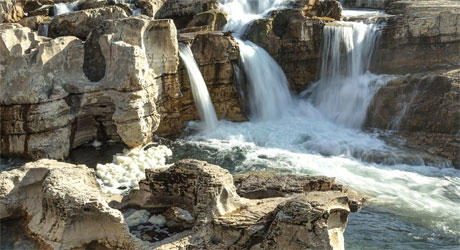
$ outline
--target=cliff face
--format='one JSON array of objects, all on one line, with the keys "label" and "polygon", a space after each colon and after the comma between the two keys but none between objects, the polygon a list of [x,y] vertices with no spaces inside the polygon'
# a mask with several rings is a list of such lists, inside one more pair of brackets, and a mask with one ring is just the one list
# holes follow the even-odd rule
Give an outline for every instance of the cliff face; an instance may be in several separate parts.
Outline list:
[{"label": "cliff face", "polygon": [[78,38],[69,36],[52,39],[39,36],[34,32],[17,24],[2,24],[0,34],[0,49],[3,56],[0,60],[2,81],[0,98],[1,122],[1,141],[2,155],[20,155],[35,158],[46,157],[60,159],[65,158],[71,149],[94,139],[120,141],[131,147],[138,146],[150,141],[152,134],[159,126],[160,117],[155,104],[161,93],[161,84],[169,74],[176,73],[179,61],[176,30],[171,20],[149,20],[138,18],[128,18],[107,21],[88,37],[85,43]]},{"label": "cliff face", "polygon": [[450,66],[458,66],[460,62],[460,2],[456,1],[393,1],[386,4],[386,12],[394,16],[388,18],[388,23],[384,28],[382,35],[381,43],[374,56],[375,60],[373,66],[373,71],[385,73],[398,74],[414,73],[447,68]]}]

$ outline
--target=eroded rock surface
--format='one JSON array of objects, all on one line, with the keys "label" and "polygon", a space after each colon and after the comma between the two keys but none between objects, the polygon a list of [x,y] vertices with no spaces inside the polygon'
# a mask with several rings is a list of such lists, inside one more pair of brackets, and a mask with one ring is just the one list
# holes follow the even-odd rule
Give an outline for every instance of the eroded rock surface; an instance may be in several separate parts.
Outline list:
[{"label": "eroded rock surface", "polygon": [[282,68],[290,84],[290,89],[297,93],[306,89],[312,81],[316,80],[318,76],[318,70],[322,32],[325,22],[340,20],[342,9],[339,2],[333,1],[292,1],[290,8],[273,11],[270,18],[256,20],[247,31],[246,38],[264,48],[278,63]]},{"label": "eroded rock surface", "polygon": [[386,8],[386,13],[394,15],[388,19],[388,23],[384,28],[380,46],[376,51],[374,58],[376,59],[373,65],[373,70],[377,72],[403,74],[421,72],[425,72],[431,70],[444,69],[452,65],[460,65],[460,2],[448,0],[444,1],[423,0],[417,1],[407,1],[393,1],[388,4]]},{"label": "eroded rock surface", "polygon": [[146,247],[145,243],[131,235],[120,211],[110,208],[106,202],[94,175],[94,171],[82,165],[73,165],[50,160],[43,160],[33,163],[29,163],[18,169],[10,171],[5,171],[0,174],[0,219],[20,217],[25,217],[27,222],[25,226],[29,235],[39,243],[40,248],[63,249],[85,248],[91,246],[98,248],[102,247],[107,248],[142,249]]},{"label": "eroded rock surface", "polygon": [[64,159],[68,154],[70,149],[95,139],[102,141],[110,140],[122,142],[132,148],[150,142],[154,131],[159,127],[160,117],[156,105],[162,90],[163,84],[168,75],[176,73],[178,64],[178,47],[175,26],[171,20],[150,20],[139,18],[127,18],[125,19],[109,20],[90,36],[85,43],[76,37],[60,37],[53,39],[39,36],[29,29],[16,24],[1,24],[0,33],[0,50],[3,55],[0,59],[0,72],[2,79],[0,84],[1,136],[1,154],[7,156],[16,155],[34,158],[47,158]]},{"label": "eroded rock surface", "polygon": [[460,144],[460,69],[455,70],[417,74],[399,78],[391,81],[381,88],[376,94],[368,112],[366,126],[398,131],[407,139],[409,144],[416,145],[421,147],[436,155],[439,155],[451,160],[456,167],[460,166],[459,152]]},{"label": "eroded rock surface", "polygon": [[[120,209],[125,207],[151,210],[154,213],[160,213],[173,206],[189,211],[193,217],[194,223],[193,228],[174,235],[153,244],[159,249],[203,248],[216,249],[303,249],[307,248],[324,249],[343,249],[343,233],[350,210],[348,195],[340,191],[331,191],[333,186],[340,187],[330,179],[321,177],[313,181],[320,185],[313,184],[302,177],[287,176],[280,178],[287,181],[290,177],[301,186],[311,186],[317,189],[330,191],[309,191],[305,189],[285,192],[286,197],[279,197],[263,199],[246,199],[239,196],[233,183],[233,179],[229,172],[217,166],[196,160],[181,160],[165,171],[148,170],[146,180],[140,182],[140,190],[134,190],[121,202]],[[262,190],[266,182],[276,183],[278,179],[271,180],[267,177],[251,179],[251,187]]]}]

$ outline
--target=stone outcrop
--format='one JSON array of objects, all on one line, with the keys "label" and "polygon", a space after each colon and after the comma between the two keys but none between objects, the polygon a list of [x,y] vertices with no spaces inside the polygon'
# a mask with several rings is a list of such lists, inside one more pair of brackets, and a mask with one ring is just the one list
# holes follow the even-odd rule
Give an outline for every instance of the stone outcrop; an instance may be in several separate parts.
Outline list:
[{"label": "stone outcrop", "polygon": [[179,29],[186,27],[187,23],[192,20],[195,15],[199,13],[205,12],[211,10],[217,9],[218,5],[218,0],[166,0],[162,5],[155,15],[155,19],[169,18],[174,20],[174,22]]},{"label": "stone outcrop", "polygon": [[120,19],[128,17],[129,13],[128,13],[122,8],[118,6],[110,6],[104,7],[82,10],[71,12],[54,17],[49,26],[48,37],[55,38],[61,36],[75,36],[83,40],[85,40],[92,30],[96,28],[102,24],[105,20],[110,19]]},{"label": "stone outcrop", "polygon": [[322,36],[322,32],[325,22],[336,20],[340,20],[342,10],[339,2],[333,1],[293,1],[291,8],[284,9],[273,11],[270,18],[256,20],[247,31],[246,38],[264,48],[278,63],[282,68],[290,84],[291,89],[295,92],[300,92],[306,89],[312,81],[316,80],[318,76],[318,68],[320,56],[320,48]]},{"label": "stone outcrop", "polygon": [[20,20],[24,15],[24,3],[23,1],[15,0],[5,0],[0,2],[0,23],[9,22],[16,22]]},{"label": "stone outcrop", "polygon": [[[234,78],[234,65],[238,62],[239,54],[239,49],[236,41],[230,34],[221,32],[211,32],[203,33],[200,32],[196,33],[181,33],[179,39],[182,42],[190,46],[207,86],[209,92],[218,118],[235,121],[243,121],[247,120],[244,114],[242,104],[236,82]],[[179,133],[183,127],[184,121],[198,120],[199,116],[194,103],[188,74],[183,64],[181,62],[177,77],[171,76],[163,87],[164,92],[161,101],[158,105],[161,116],[161,123],[157,133],[160,135],[169,135]]]},{"label": "stone outcrop", "polygon": [[[237,193],[237,189],[233,184],[233,179],[229,172],[211,164],[195,160],[181,160],[165,171],[151,170],[146,171],[146,180],[140,182],[140,189],[131,191],[118,206],[122,209],[131,208],[146,209],[155,213],[163,213],[171,207],[178,207],[190,212],[194,221],[193,228],[176,234],[161,241],[155,242],[153,246],[159,249],[182,249],[186,248],[229,249],[343,249],[343,234],[350,211],[348,195],[338,190],[318,191],[309,191],[305,190],[293,193],[284,197],[277,197],[269,195],[267,199],[243,199]],[[305,179],[304,185],[326,190],[330,187],[340,187],[330,179],[322,177],[310,182]],[[263,178],[251,178],[251,186],[262,190],[266,182],[276,183],[277,179]],[[284,180],[288,181],[292,178],[301,186],[302,178],[291,177],[286,176]],[[317,186],[312,182],[321,183]]]},{"label": "stone outcrop", "polygon": [[459,147],[460,143],[460,69],[456,70],[418,74],[398,78],[389,82],[379,90],[369,108],[367,117],[366,126],[370,127],[395,130],[402,134],[408,141],[408,145],[415,145],[421,147],[431,153],[442,156],[451,160],[455,167],[460,167]]},{"label": "stone outcrop", "polygon": [[[350,196],[339,189],[333,191],[328,187],[341,187],[328,178],[322,176],[312,180],[320,187],[306,179],[304,184],[323,191],[305,190],[289,194],[284,197],[271,197],[264,199],[247,199],[239,197],[231,174],[218,166],[195,160],[182,160],[167,169],[151,169],[146,172],[147,178],[139,183],[140,189],[133,190],[118,203],[112,200],[109,207],[107,201],[111,200],[103,195],[93,170],[83,165],[74,165],[46,159],[26,164],[18,169],[0,172],[0,219],[5,220],[17,219],[25,221],[24,226],[26,234],[36,242],[36,247],[43,249],[186,249],[194,248],[207,249],[344,249],[343,233],[350,210]],[[268,177],[259,179],[251,178],[251,186],[262,188],[265,181],[275,183],[280,179],[272,180]],[[301,186],[302,177],[286,176],[284,180],[292,179]],[[141,230],[152,230],[149,234],[153,237],[137,237],[146,236]],[[123,214],[112,207],[124,210]]]},{"label": "stone outcrop", "polygon": [[[217,10],[211,10],[209,11],[203,12],[193,16],[193,18],[187,25],[187,29],[198,28],[198,27],[202,30],[212,31],[216,31],[223,30],[223,28],[227,22],[226,14],[224,12]],[[181,32],[186,32],[186,30],[182,30]]]},{"label": "stone outcrop", "polygon": [[444,69],[452,65],[460,65],[460,2],[456,1],[434,1],[422,0],[420,1],[392,1],[386,8],[386,13],[394,15],[388,18],[387,25],[384,27],[380,45],[375,52],[374,61],[372,70],[376,72],[401,74],[423,72],[440,69]]},{"label": "stone outcrop", "polygon": [[40,249],[49,249],[102,248],[142,249],[146,246],[144,242],[131,235],[120,211],[110,208],[105,199],[96,180],[93,170],[81,165],[74,165],[48,160],[42,160],[37,162],[29,163],[18,169],[10,171],[5,171],[0,174],[0,219],[22,217],[26,219],[25,229],[28,235],[36,241]]},{"label": "stone outcrop", "polygon": [[85,43],[75,37],[60,37],[53,39],[38,36],[33,32],[16,24],[2,24],[0,30],[0,50],[3,55],[0,59],[0,72],[2,80],[0,84],[1,144],[1,153],[5,156],[17,155],[38,158],[45,157],[59,159],[65,158],[71,149],[94,139],[120,141],[131,147],[139,146],[150,141],[153,133],[159,125],[160,115],[156,109],[156,105],[162,90],[162,84],[167,76],[177,72],[178,60],[178,47],[175,27],[171,20],[150,20],[139,18],[128,18],[108,21],[88,38]]}]

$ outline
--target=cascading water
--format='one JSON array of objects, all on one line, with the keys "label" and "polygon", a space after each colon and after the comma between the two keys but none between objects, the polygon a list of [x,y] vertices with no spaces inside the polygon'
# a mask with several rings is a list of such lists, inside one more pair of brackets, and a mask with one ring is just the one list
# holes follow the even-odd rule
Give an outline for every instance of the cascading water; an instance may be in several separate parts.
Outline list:
[{"label": "cascading water", "polygon": [[[336,22],[337,26],[326,26],[324,30],[323,59],[320,80],[304,94],[310,98],[296,98],[283,94],[288,105],[281,109],[284,115],[275,120],[258,122],[234,123],[222,121],[219,127],[211,133],[199,133],[174,142],[172,146],[173,154],[177,159],[193,157],[223,166],[233,172],[243,172],[255,170],[269,170],[294,173],[334,176],[342,184],[368,197],[368,206],[362,212],[352,216],[345,233],[347,249],[422,249],[458,246],[460,233],[458,208],[460,201],[460,178],[457,169],[426,166],[425,160],[432,156],[419,152],[391,146],[379,139],[379,135],[366,133],[358,130],[365,117],[367,108],[375,93],[391,76],[374,75],[368,72],[372,51],[378,39],[378,27],[370,24],[343,22]],[[272,91],[278,83],[282,89],[287,88],[283,72],[271,71],[278,77],[273,82],[271,77],[254,84],[257,79],[264,79],[266,70],[250,68],[252,63],[257,67],[268,67],[272,58],[261,56],[257,53],[257,46],[250,46],[250,42],[239,41],[241,48],[242,70],[254,92],[248,96],[247,102],[253,102],[256,107],[268,107],[279,93],[269,93],[263,98],[258,99],[254,94],[266,95],[262,91]],[[227,30],[235,31],[237,36],[243,33],[246,25],[267,12],[254,7],[259,1],[222,1],[222,9],[227,12],[229,19]],[[282,6],[283,1],[270,1],[273,7]]]},{"label": "cascading water", "polygon": [[331,25],[326,25],[323,30],[322,51],[322,62],[320,80],[303,94],[310,93],[313,104],[327,116],[334,121],[348,127],[356,128],[360,128],[366,117],[366,112],[369,105],[378,89],[388,81],[389,76],[376,75],[368,72],[374,48],[380,33],[377,25],[351,22],[336,22]]},{"label": "cascading water", "polygon": [[197,64],[194,58],[191,50],[188,46],[181,44],[180,47],[180,56],[184,63],[188,73],[190,80],[193,96],[194,100],[200,116],[204,124],[204,130],[212,130],[216,128],[218,122],[216,114],[208,91],[205,82]]},{"label": "cascading water", "polygon": [[54,15],[56,16],[60,15],[74,11],[76,11],[78,8],[78,2],[74,2],[70,3],[56,3],[54,6]]},{"label": "cascading water", "polygon": [[240,59],[244,73],[247,79],[248,100],[251,120],[265,121],[280,118],[288,109],[292,108],[293,100],[288,87],[288,81],[282,69],[264,49],[249,41],[243,41],[239,37],[243,35],[248,25],[256,19],[260,18],[270,10],[280,6],[286,1],[284,0],[265,0],[251,1],[245,0],[241,1],[235,0],[222,0],[220,8],[228,14],[228,22],[224,29],[233,32],[239,44],[240,50]]}]

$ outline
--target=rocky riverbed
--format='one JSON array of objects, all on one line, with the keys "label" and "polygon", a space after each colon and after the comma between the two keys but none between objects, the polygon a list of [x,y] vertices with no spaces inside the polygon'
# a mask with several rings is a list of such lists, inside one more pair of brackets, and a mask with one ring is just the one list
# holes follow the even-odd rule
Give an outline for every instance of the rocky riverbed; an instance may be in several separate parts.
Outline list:
[{"label": "rocky riverbed", "polygon": [[[1,248],[75,249],[345,249],[344,232],[350,213],[358,212],[366,196],[372,207],[367,210],[386,220],[403,217],[448,239],[448,247],[460,244],[451,238],[460,234],[454,211],[460,202],[460,158],[460,3],[453,0],[279,0],[261,1],[230,0],[0,0],[0,192]],[[204,119],[196,105],[193,75],[188,74],[186,62],[180,60],[180,46],[189,46],[207,88],[219,127],[206,132],[197,120]],[[378,212],[387,209],[396,215],[390,219]],[[369,245],[353,237],[352,242],[363,248]],[[353,223],[352,232],[360,232]],[[360,219],[359,212],[350,217]]]}]

